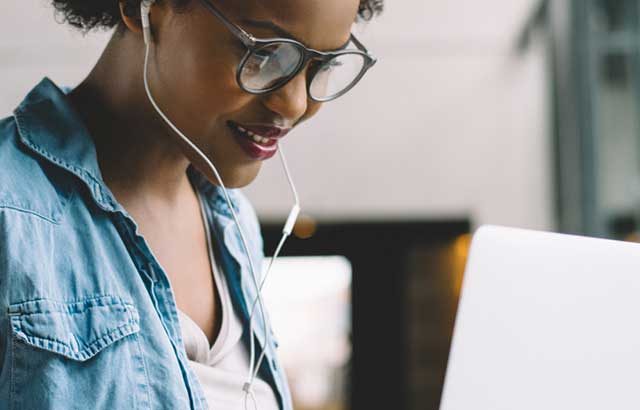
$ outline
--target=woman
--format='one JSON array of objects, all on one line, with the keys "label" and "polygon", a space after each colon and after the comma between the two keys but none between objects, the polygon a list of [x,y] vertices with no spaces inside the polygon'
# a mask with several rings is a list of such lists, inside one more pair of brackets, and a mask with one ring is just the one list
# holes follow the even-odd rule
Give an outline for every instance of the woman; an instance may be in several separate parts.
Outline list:
[{"label": "woman", "polygon": [[[117,27],[108,45],[90,75],[75,89],[61,89],[46,77],[26,97],[11,117],[0,122],[0,281],[0,409],[220,408],[292,409],[291,398],[266,316],[251,314],[258,295],[253,266],[260,266],[263,253],[258,221],[250,204],[238,189],[254,180],[263,162],[277,152],[279,139],[316,113],[324,102],[340,96],[355,84],[375,61],[349,31],[355,19],[369,19],[382,10],[382,0],[193,0],[145,2],[136,1],[56,0],[52,2],[69,24],[84,29]],[[253,378],[247,371],[262,350],[265,356]],[[251,341],[256,341],[256,355],[251,356]]]}]

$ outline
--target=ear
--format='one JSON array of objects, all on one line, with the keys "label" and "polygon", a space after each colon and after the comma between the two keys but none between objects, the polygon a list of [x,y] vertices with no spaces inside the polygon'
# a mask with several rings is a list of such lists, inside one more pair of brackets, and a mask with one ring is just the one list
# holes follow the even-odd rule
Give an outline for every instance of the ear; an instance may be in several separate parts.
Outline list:
[{"label": "ear", "polygon": [[138,2],[131,2],[127,0],[119,0],[119,6],[121,18],[125,29],[137,34],[142,34],[142,23],[140,15],[140,10],[139,6],[134,5]]}]

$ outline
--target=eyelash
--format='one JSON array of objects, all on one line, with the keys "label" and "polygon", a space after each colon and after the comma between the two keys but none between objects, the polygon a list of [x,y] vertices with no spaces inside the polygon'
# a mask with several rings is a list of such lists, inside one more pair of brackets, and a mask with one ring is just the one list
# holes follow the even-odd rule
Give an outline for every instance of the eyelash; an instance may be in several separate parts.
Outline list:
[{"label": "eyelash", "polygon": [[342,65],[342,63],[334,59],[333,59],[328,62],[329,63],[324,63],[319,69],[323,71],[327,71],[331,68],[333,67],[337,67]]}]

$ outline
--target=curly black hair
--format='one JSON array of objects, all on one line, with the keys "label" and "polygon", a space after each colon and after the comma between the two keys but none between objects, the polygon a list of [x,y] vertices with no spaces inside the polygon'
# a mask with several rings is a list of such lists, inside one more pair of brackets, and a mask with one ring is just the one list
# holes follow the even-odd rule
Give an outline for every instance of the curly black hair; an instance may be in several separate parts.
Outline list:
[{"label": "curly black hair", "polygon": [[[52,3],[57,13],[61,16],[63,21],[73,26],[86,32],[90,30],[100,28],[109,29],[117,25],[120,21],[120,12],[118,2],[113,0],[109,1],[101,0],[52,0]],[[383,11],[383,4],[384,0],[360,0],[358,12],[358,19],[364,21],[368,21]],[[124,0],[125,4],[125,14],[135,16],[139,7],[141,0]],[[185,7],[190,0],[171,0],[174,6],[178,8]]]}]

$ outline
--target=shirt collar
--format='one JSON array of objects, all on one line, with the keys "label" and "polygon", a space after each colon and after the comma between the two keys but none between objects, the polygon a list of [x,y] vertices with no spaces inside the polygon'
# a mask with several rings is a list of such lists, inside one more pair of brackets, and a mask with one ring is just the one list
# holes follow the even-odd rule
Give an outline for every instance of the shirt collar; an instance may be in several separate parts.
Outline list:
[{"label": "shirt collar", "polygon": [[50,79],[46,77],[30,91],[14,112],[21,140],[36,153],[77,175],[91,187],[97,185],[104,184],[98,167],[95,146],[86,128],[67,100],[65,93],[53,83]]},{"label": "shirt collar", "polygon": [[[66,94],[71,90],[67,87],[60,88],[46,76],[32,89],[14,112],[21,140],[36,153],[79,177],[88,187],[95,201],[105,210],[126,212],[116,200],[104,182],[99,168],[94,141],[79,115],[70,103]],[[216,212],[230,218],[231,213],[219,187],[212,184],[197,170],[191,164],[187,171],[190,180],[206,199]],[[228,193],[235,210],[238,211],[235,189],[228,189]]]}]

